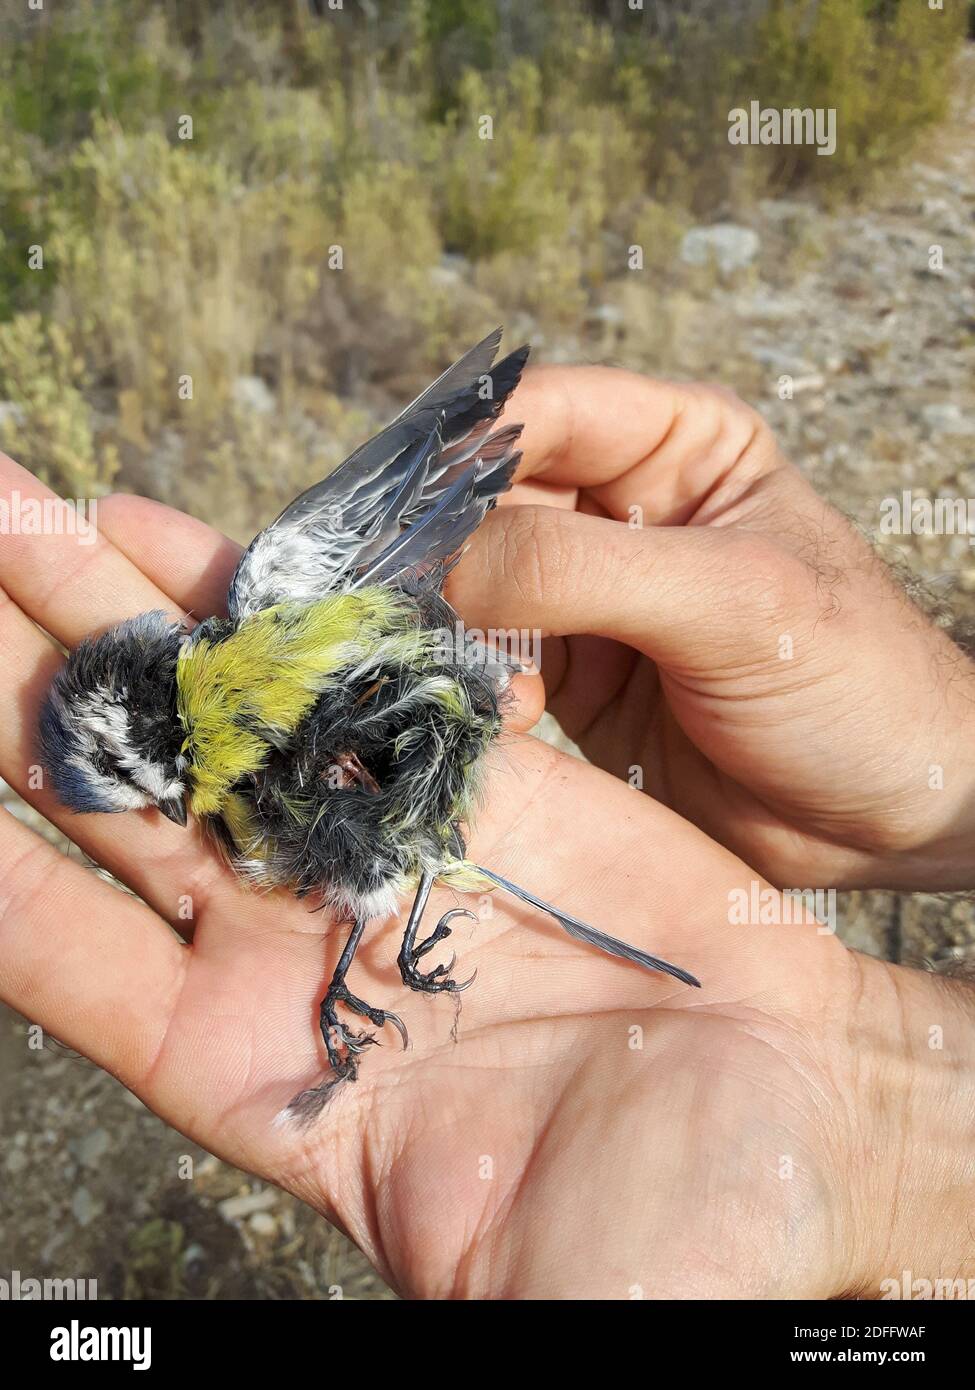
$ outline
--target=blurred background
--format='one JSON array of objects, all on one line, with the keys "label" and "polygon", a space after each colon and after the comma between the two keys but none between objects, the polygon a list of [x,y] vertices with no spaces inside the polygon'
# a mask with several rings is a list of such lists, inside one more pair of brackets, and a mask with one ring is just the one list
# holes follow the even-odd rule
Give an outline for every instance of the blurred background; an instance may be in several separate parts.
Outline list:
[{"label": "blurred background", "polygon": [[[762,411],[816,487],[863,526],[943,623],[963,633],[975,611],[975,562],[968,536],[879,536],[884,496],[975,498],[975,9],[964,0],[453,0],[66,0],[31,11],[26,0],[4,0],[0,15],[0,446],[71,499],[129,489],[180,506],[243,540],[401,408],[445,363],[500,322],[540,360],[606,362],[662,375],[721,379]],[[195,1150],[108,1077],[49,1041],[41,1052],[28,1048],[28,1021],[0,1012],[0,1274],[97,1278],[101,1297],[391,1297],[354,1250],[300,1204]],[[841,896],[842,934],[857,948],[943,970],[975,954],[975,920],[969,900],[870,893]],[[750,106],[835,109],[835,147],[729,144],[729,112]],[[7,792],[9,809],[56,837]],[[192,1182],[178,1171],[184,1154],[196,1157]]]}]

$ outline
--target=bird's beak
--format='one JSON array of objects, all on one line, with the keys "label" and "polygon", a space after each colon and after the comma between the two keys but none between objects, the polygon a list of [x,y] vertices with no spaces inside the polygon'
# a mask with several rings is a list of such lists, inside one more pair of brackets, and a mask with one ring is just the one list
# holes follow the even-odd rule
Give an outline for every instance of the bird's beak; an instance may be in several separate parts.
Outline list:
[{"label": "bird's beak", "polygon": [[187,815],[185,803],[180,797],[158,802],[159,809],[165,817],[180,827],[185,827],[187,823]]}]

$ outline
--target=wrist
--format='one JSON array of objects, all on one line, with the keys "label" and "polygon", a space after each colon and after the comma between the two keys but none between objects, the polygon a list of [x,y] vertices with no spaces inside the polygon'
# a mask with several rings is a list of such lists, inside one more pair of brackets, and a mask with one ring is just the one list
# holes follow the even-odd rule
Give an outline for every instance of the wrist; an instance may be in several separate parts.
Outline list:
[{"label": "wrist", "polygon": [[931,1295],[943,1281],[975,1280],[975,988],[965,983],[860,957],[863,988],[849,1036],[853,1105],[850,1152],[852,1260],[844,1291],[870,1298]]}]

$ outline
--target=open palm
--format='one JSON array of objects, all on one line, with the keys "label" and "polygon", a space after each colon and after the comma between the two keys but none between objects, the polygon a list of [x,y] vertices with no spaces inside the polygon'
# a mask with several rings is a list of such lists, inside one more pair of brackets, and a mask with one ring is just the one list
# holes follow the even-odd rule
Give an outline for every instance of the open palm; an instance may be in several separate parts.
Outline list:
[{"label": "open palm", "polygon": [[[754,873],[678,816],[606,774],[513,731],[498,747],[473,856],[592,923],[692,969],[705,983],[700,992],[593,952],[499,894],[475,903],[481,920],[454,924],[459,968],[480,972],[455,1018],[453,1000],[407,994],[395,969],[399,927],[374,926],[354,964],[354,988],[372,1003],[401,1012],[413,1039],[405,1053],[389,1029],[365,1058],[359,1083],[342,1087],[319,1121],[306,1132],[273,1121],[297,1089],[320,1081],[325,1066],[316,1009],[347,930],[282,894],[249,894],[196,836],[153,814],[75,817],[63,811],[36,778],[36,709],[61,657],[42,630],[69,647],[87,632],[154,606],[202,615],[220,607],[237,548],[202,524],[139,498],[113,498],[102,504],[98,544],[85,547],[69,536],[5,536],[0,551],[0,675],[8,716],[0,726],[0,774],[139,897],[126,896],[4,815],[0,851],[7,869],[0,901],[0,984],[5,1001],[118,1076],[165,1120],[225,1159],[289,1188],[343,1227],[398,1289],[420,1295],[498,1296],[836,1292],[854,1279],[836,1149],[855,1139],[837,1130],[835,1115],[854,1112],[848,1040],[860,965],[833,939],[810,927],[731,926],[728,893],[751,885]],[[46,495],[38,481],[5,459],[1,484],[25,497]],[[829,1125],[821,1119],[824,1093],[837,1099]],[[430,913],[458,902],[441,893]]]}]

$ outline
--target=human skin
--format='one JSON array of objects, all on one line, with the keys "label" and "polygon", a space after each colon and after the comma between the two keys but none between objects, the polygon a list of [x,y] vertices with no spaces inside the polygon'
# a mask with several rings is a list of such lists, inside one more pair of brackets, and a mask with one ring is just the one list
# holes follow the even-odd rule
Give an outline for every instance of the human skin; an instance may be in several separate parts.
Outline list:
[{"label": "human skin", "polygon": [[[157,606],[202,615],[220,609],[237,548],[202,524],[139,498],[102,502],[98,544],[82,548],[70,537],[3,536],[0,547],[0,679],[0,774],[143,900],[138,902],[59,854],[7,814],[0,818],[0,994],[12,1007],[111,1071],[168,1122],[220,1156],[293,1192],[345,1229],[401,1293],[437,1297],[818,1297],[877,1292],[882,1278],[973,1276],[969,1222],[975,1191],[970,1126],[975,1090],[972,999],[967,987],[858,956],[816,925],[734,925],[730,895],[764,883],[744,861],[690,822],[706,802],[712,834],[766,851],[765,865],[784,884],[809,846],[808,875],[885,877],[884,859],[923,867],[932,844],[946,857],[955,832],[943,811],[920,828],[921,845],[903,845],[903,786],[883,765],[842,787],[843,764],[863,742],[840,697],[862,711],[872,686],[859,629],[823,621],[814,640],[833,645],[821,669],[853,672],[845,686],[824,685],[839,740],[832,764],[844,813],[823,837],[830,797],[817,764],[793,753],[778,806],[761,818],[738,798],[750,767],[769,807],[776,740],[746,739],[735,724],[720,761],[738,757],[735,796],[722,803],[706,758],[686,749],[668,776],[711,778],[695,802],[682,787],[681,815],[607,771],[556,751],[513,728],[492,759],[486,804],[472,838],[472,857],[599,926],[691,969],[704,983],[698,991],[587,950],[539,915],[495,894],[455,935],[459,971],[480,973],[463,1000],[454,1042],[452,1002],[409,995],[395,970],[399,926],[374,926],[352,968],[356,993],[405,1017],[414,1042],[404,1054],[387,1032],[312,1129],[273,1126],[274,1115],[325,1066],[314,1020],[346,930],[281,894],[248,894],[197,838],[155,814],[77,817],[62,810],[34,776],[36,711],[60,657],[35,623],[66,645],[125,616]],[[604,429],[604,452],[624,469],[640,412],[646,474],[657,459],[691,520],[690,496],[719,498],[742,454],[740,408],[724,395],[643,385],[637,377],[531,374],[509,413],[526,419],[526,464],[561,510],[587,475],[578,399]],[[454,595],[471,623],[606,632],[643,644],[680,674],[677,640],[693,626],[694,583],[710,572],[683,567],[685,598],[663,560],[652,580],[669,602],[637,625],[641,584],[616,592],[628,629],[605,607],[586,617],[564,585],[565,624],[534,602],[524,555],[545,575],[551,535],[564,539],[570,519],[513,512],[492,522],[456,575]],[[558,712],[608,766],[664,746],[639,733],[637,691],[587,686],[574,675],[553,684]],[[772,628],[807,632],[804,585],[777,584],[770,541],[764,571],[775,599]],[[899,620],[930,666],[950,665],[937,635],[907,610]],[[7,460],[0,469],[3,494],[44,495],[42,485]],[[747,604],[713,658],[724,670],[755,617]],[[665,452],[692,414],[712,421],[681,459]],[[900,602],[881,586],[859,595],[880,625]],[[481,614],[471,573],[481,564],[499,612]],[[522,681],[521,728],[538,712],[538,683]],[[929,711],[912,709],[938,726],[948,695],[932,686]],[[625,658],[601,646],[590,669],[594,679]],[[641,543],[668,547],[688,526],[642,534]],[[645,716],[661,722],[648,673]],[[897,704],[886,712],[892,745],[900,738]],[[538,619],[513,620],[522,593]],[[458,900],[437,894],[428,921]],[[772,701],[760,700],[755,712],[769,724]],[[563,548],[556,574],[571,573]]]},{"label": "human skin", "polygon": [[593,762],[625,778],[640,768],[648,792],[690,819],[783,887],[881,887],[938,891],[972,888],[975,827],[975,666],[916,608],[862,537],[786,462],[761,417],[725,389],[657,382],[633,374],[596,367],[539,370],[529,375],[509,411],[530,421],[528,454],[511,514],[489,516],[452,583],[451,596],[472,625],[537,629],[549,637],[542,665],[550,709]]}]

